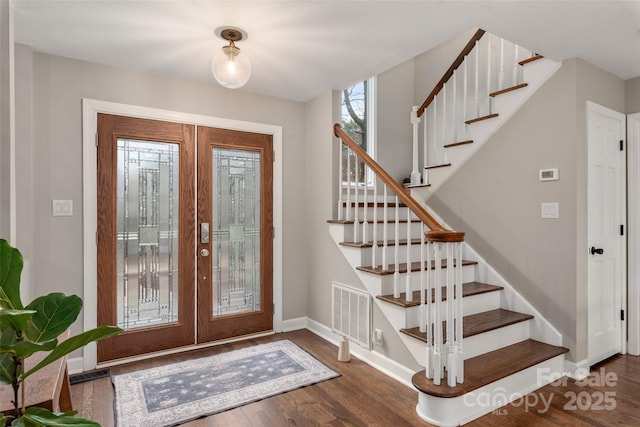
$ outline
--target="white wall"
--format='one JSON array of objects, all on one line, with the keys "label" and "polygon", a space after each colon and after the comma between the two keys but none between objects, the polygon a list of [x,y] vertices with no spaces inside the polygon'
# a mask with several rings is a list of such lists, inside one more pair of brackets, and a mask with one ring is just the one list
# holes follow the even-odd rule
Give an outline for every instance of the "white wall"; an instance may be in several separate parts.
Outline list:
[{"label": "white wall", "polygon": [[[26,215],[20,222],[21,231],[33,230],[33,295],[40,295],[54,290],[82,295],[82,264],[83,256],[82,237],[82,178],[81,99],[85,98],[282,126],[283,132],[283,222],[287,225],[283,231],[283,256],[284,320],[306,315],[304,291],[306,276],[307,243],[304,239],[304,218],[300,217],[300,196],[305,188],[303,183],[305,146],[304,136],[304,104],[144,73],[32,52],[28,47],[20,46],[16,85],[21,91],[19,140],[26,145],[21,150],[18,180],[24,193],[19,201],[18,211],[27,213],[32,207],[32,216]],[[74,215],[70,217],[51,217],[51,199],[71,199],[74,203]],[[82,328],[80,320],[75,327]]]}]

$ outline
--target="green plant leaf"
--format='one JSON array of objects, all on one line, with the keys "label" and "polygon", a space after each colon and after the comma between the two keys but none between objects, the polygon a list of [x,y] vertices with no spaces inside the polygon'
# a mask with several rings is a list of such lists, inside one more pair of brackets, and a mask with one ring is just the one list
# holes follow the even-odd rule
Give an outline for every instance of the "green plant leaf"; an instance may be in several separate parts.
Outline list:
[{"label": "green plant leaf", "polygon": [[117,335],[123,331],[122,329],[111,326],[102,326],[90,330],[67,339],[58,344],[56,348],[53,349],[49,355],[33,368],[26,372],[21,376],[20,381],[24,381],[24,379],[45,366],[66,355],[86,345],[91,342],[111,337]]},{"label": "green plant leaf", "polygon": [[97,427],[100,427],[100,424],[86,419],[74,417],[77,411],[72,411],[65,413],[55,413],[43,408],[31,407],[26,410],[23,416],[13,421],[11,425],[13,427],[32,427],[55,426]]},{"label": "green plant leaf", "polygon": [[2,353],[0,356],[0,384],[12,384],[15,373],[16,367],[13,360],[11,353]]},{"label": "green plant leaf", "polygon": [[14,330],[19,331],[23,331],[27,329],[29,321],[35,312],[34,310],[22,310],[8,309],[0,308],[0,321],[2,324],[11,326]]},{"label": "green plant leaf", "polygon": [[36,343],[26,340],[21,341],[16,341],[11,351],[16,356],[23,359],[28,357],[37,352],[42,351],[49,351],[55,348],[58,340],[53,340],[45,342],[36,342]]},{"label": "green plant leaf", "polygon": [[49,341],[56,338],[61,334],[68,329],[71,324],[75,321],[82,307],[82,301],[78,296],[74,295],[66,296],[61,293],[52,293],[48,295],[39,297],[32,301],[26,308],[37,311],[32,317],[28,327],[25,331],[25,336],[29,341],[38,342]]},{"label": "green plant leaf", "polygon": [[13,247],[4,239],[0,239],[0,307],[8,309],[22,309],[23,307],[20,298],[20,278],[23,265],[23,259],[19,250]]}]

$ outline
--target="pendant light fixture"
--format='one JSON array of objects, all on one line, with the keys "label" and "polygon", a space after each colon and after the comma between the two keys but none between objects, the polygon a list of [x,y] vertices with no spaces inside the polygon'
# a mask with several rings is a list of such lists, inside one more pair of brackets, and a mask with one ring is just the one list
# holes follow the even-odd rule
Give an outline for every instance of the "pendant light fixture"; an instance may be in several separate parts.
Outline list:
[{"label": "pendant light fixture", "polygon": [[222,28],[215,31],[219,37],[229,42],[229,44],[222,47],[221,52],[214,56],[211,65],[212,73],[219,84],[227,88],[234,89],[240,88],[246,84],[250,77],[251,71],[251,64],[246,54],[242,52],[234,43],[247,38],[246,34],[243,30],[236,28]]}]

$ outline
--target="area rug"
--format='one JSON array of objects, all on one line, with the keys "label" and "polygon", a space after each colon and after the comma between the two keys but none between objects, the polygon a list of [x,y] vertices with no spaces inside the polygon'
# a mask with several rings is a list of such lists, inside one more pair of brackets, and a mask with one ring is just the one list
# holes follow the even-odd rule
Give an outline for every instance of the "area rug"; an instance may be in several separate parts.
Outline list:
[{"label": "area rug", "polygon": [[148,369],[111,377],[115,390],[115,413],[117,427],[163,427],[177,425],[204,416],[213,414],[282,393],[340,376],[288,339],[275,342],[257,345],[212,356]]}]

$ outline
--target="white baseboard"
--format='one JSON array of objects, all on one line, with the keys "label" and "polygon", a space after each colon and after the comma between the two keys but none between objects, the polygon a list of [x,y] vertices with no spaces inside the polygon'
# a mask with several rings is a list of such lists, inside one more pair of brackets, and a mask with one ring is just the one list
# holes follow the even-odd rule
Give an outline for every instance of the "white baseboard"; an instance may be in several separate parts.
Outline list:
[{"label": "white baseboard", "polygon": [[[351,355],[356,357],[379,371],[414,390],[411,379],[415,372],[382,354],[378,352],[361,347],[357,345],[352,345],[350,349]],[[306,329],[337,346],[342,339],[342,336],[332,332],[330,328],[312,319],[306,318]]]},{"label": "white baseboard", "polygon": [[303,329],[307,328],[307,318],[305,317],[299,317],[301,318],[296,318],[292,319],[284,320],[282,324],[283,328],[283,332],[287,332],[297,330]]},{"label": "white baseboard", "polygon": [[73,374],[80,373],[84,371],[83,366],[83,357],[79,356],[81,357],[68,358],[67,361],[67,366],[68,372],[69,374]]},{"label": "white baseboard", "polygon": [[589,364],[587,358],[579,362],[572,362],[565,359],[564,362],[564,373],[569,377],[576,380],[581,380],[585,378],[589,375]]}]

